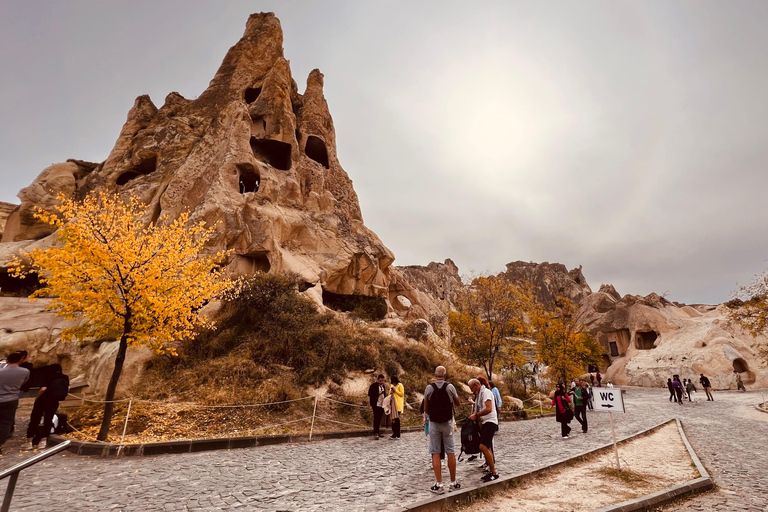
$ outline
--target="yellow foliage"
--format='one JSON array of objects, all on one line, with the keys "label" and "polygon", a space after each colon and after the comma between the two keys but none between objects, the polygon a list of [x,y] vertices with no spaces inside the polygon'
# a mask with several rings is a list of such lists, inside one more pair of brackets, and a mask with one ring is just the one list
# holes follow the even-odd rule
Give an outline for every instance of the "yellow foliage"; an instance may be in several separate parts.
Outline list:
[{"label": "yellow foliage", "polygon": [[15,261],[14,272],[19,276],[31,270],[38,272],[42,286],[32,297],[52,296],[53,300],[47,308],[77,324],[61,333],[64,339],[112,338],[119,339],[124,336],[128,346],[144,345],[159,353],[175,351],[167,344],[192,334],[208,322],[196,312],[208,301],[220,295],[231,287],[218,265],[227,254],[223,252],[212,256],[198,257],[213,232],[201,223],[188,227],[189,213],[184,213],[167,226],[147,225],[141,220],[147,207],[139,198],[132,197],[126,202],[105,192],[86,197],[81,203],[61,196],[57,215],[38,209],[35,217],[57,227],[60,246],[34,251],[25,255],[32,260],[32,268],[23,268],[19,260]]},{"label": "yellow foliage", "polygon": [[464,287],[458,291],[456,303],[457,311],[449,313],[449,322],[452,332],[452,348],[459,357],[471,364],[476,364],[484,369],[488,378],[492,380],[493,369],[497,362],[504,366],[513,367],[523,364],[524,359],[521,353],[522,341],[518,338],[529,330],[524,318],[531,307],[531,299],[526,290],[499,276],[482,276],[474,279],[470,285]]}]

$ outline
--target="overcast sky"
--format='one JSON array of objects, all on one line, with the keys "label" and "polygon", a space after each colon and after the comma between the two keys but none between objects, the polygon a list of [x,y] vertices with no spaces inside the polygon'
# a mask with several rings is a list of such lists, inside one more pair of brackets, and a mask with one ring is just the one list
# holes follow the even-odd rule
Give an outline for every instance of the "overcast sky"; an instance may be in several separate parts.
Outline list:
[{"label": "overcast sky", "polygon": [[68,159],[105,160],[137,95],[148,93],[158,106],[171,90],[193,99],[205,89],[229,48],[241,37],[249,13],[273,10],[283,23],[286,56],[302,92],[310,70],[318,66],[325,75],[325,92],[336,125],[340,162],[353,180],[367,225],[394,251],[400,266],[453,259],[463,273],[503,270],[505,263],[516,260],[561,262],[570,268],[580,265],[593,290],[612,282],[621,294],[669,293],[670,300],[719,303],[764,267],[768,252],[768,172],[768,1],[449,2],[331,1],[0,1],[0,201],[19,203],[14,195],[48,165]]}]

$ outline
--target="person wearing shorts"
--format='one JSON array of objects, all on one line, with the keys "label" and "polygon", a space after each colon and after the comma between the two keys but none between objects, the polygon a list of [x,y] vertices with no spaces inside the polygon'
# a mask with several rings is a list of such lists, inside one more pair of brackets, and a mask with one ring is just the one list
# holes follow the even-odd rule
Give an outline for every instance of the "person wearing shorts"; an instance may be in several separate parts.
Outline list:
[{"label": "person wearing shorts", "polygon": [[432,459],[432,463],[436,481],[430,490],[435,493],[440,494],[444,492],[444,487],[442,481],[442,470],[440,462],[441,446],[447,455],[449,472],[451,481],[449,487],[449,491],[459,489],[460,485],[456,480],[456,461],[454,443],[454,429],[453,406],[459,406],[460,402],[457,391],[453,385],[445,381],[446,373],[445,367],[439,365],[435,371],[435,381],[426,387],[424,394],[424,413],[430,417],[429,430],[429,449]]},{"label": "person wearing shorts", "polygon": [[494,403],[495,399],[492,393],[489,389],[482,385],[478,379],[471,379],[468,384],[472,392],[476,395],[473,413],[469,418],[472,421],[480,421],[480,449],[488,465],[488,472],[480,479],[484,482],[489,482],[500,478],[495,467],[495,463],[492,451],[493,441],[493,437],[498,429],[498,417]]}]

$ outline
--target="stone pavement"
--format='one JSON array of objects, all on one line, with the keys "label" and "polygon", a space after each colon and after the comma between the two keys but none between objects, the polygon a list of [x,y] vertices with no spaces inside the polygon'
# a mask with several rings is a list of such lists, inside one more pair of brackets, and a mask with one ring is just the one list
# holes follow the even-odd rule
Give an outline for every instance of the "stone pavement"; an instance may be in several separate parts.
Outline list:
[{"label": "stone pavement", "polygon": [[[61,454],[21,473],[12,510],[67,510],[80,511],[315,510],[356,511],[393,510],[432,496],[427,489],[434,481],[423,433],[406,433],[401,440],[357,438],[280,445],[228,451],[115,459]],[[686,511],[715,510],[768,510],[768,415],[753,408],[761,393],[716,392],[716,401],[679,406],[668,402],[666,389],[628,388],[625,398],[628,414],[616,416],[617,436],[632,434],[674,417],[680,418],[694,448],[719,486],[718,490],[666,509]],[[530,470],[610,442],[609,417],[604,413],[589,414],[590,432],[584,436],[575,427],[572,439],[562,440],[554,418],[502,423],[496,448],[501,474]],[[481,474],[474,464],[459,463],[459,479],[465,487],[479,483]],[[19,454],[18,437],[6,444],[0,468],[8,467],[30,453]],[[631,459],[622,463],[631,468]]]}]

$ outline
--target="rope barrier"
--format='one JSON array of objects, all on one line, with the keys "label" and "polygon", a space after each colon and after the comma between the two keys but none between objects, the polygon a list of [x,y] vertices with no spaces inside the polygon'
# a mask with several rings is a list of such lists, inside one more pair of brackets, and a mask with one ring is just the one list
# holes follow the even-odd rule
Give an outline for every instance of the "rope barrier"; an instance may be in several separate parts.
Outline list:
[{"label": "rope barrier", "polygon": [[322,400],[325,400],[333,402],[340,404],[347,405],[355,407],[367,409],[370,406],[359,405],[341,401],[326,397],[321,397]]},{"label": "rope barrier", "polygon": [[313,396],[309,396],[295,399],[265,403],[247,404],[225,405],[217,405],[197,404],[189,402],[166,402],[137,399],[124,399],[108,401],[98,400],[91,400],[69,393],[68,395],[85,402],[96,403],[102,403],[135,402],[174,406],[194,407],[205,408],[240,408],[253,407],[284,404],[306,400],[315,398]]},{"label": "rope barrier", "polygon": [[320,416],[316,416],[316,419],[321,420],[322,420],[338,424],[364,428],[369,428],[369,426],[365,425],[353,424],[334,420]]}]

